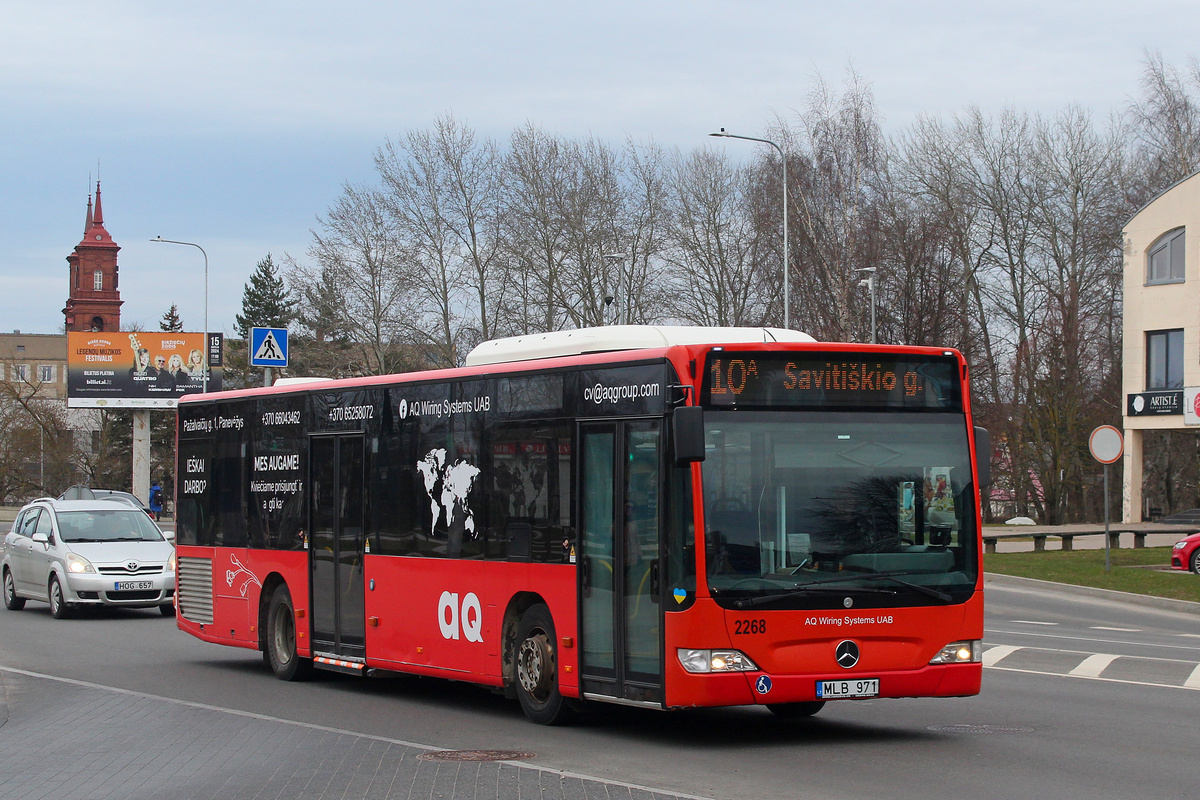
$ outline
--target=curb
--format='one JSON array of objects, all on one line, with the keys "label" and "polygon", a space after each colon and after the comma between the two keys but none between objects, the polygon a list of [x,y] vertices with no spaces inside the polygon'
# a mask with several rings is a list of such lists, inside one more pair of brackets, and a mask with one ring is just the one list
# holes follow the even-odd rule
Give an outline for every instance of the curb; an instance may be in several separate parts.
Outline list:
[{"label": "curb", "polygon": [[1070,595],[1102,599],[1129,604],[1162,609],[1191,614],[1200,615],[1200,602],[1163,598],[1105,589],[1046,581],[1035,579],[985,572],[985,586],[989,583],[1014,587],[1025,587],[1057,592]]}]

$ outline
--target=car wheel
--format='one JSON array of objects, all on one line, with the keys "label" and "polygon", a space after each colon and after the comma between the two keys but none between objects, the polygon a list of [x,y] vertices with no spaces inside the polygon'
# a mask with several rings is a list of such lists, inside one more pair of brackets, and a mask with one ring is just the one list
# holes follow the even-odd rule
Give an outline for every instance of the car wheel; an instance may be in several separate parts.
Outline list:
[{"label": "car wheel", "polygon": [[49,599],[51,614],[56,619],[65,619],[70,617],[72,610],[70,604],[65,601],[64,594],[61,585],[57,576],[52,576],[49,585]]},{"label": "car wheel", "polygon": [[1190,570],[1195,574],[1200,575],[1200,546],[1195,550],[1194,550],[1190,559]]},{"label": "car wheel", "polygon": [[14,611],[20,610],[24,607],[26,602],[24,598],[18,597],[15,592],[15,584],[10,570],[5,569],[3,573],[3,598],[6,609]]},{"label": "car wheel", "polygon": [[176,617],[176,609],[173,603],[168,603],[159,606],[160,613],[165,617]]},{"label": "car wheel", "polygon": [[517,630],[516,673],[516,692],[523,711],[529,720],[539,724],[554,725],[570,722],[575,716],[574,710],[560,693],[557,681],[556,637],[552,616],[547,606],[538,603],[526,610],[522,616]]},{"label": "car wheel", "polygon": [[290,593],[286,585],[280,585],[271,596],[267,619],[266,658],[274,673],[279,679],[290,681],[307,679],[311,673],[313,661],[297,656],[295,612]]},{"label": "car wheel", "polygon": [[825,701],[813,701],[809,702],[803,702],[776,704],[767,704],[767,709],[777,716],[787,718],[799,718],[812,716],[819,712],[825,705]]}]

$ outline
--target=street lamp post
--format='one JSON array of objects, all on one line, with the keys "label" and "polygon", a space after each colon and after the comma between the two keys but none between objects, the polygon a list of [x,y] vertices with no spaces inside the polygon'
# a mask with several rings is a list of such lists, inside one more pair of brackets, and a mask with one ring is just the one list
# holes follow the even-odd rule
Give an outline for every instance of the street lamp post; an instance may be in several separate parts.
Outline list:
[{"label": "street lamp post", "polygon": [[627,299],[624,295],[629,291],[624,284],[624,273],[623,264],[625,257],[623,253],[610,253],[603,256],[605,260],[615,264],[618,270],[616,288],[614,295],[616,317],[616,324],[620,325],[627,324],[627,314],[621,310],[627,307]]},{"label": "street lamp post", "polygon": [[875,279],[876,267],[856,269],[860,273],[866,273],[866,277],[859,282],[859,286],[867,288],[869,292],[870,304],[871,334],[871,343],[877,343],[876,326],[876,304]]},{"label": "street lamp post", "polygon": [[208,354],[209,349],[208,330],[208,261],[206,252],[200,245],[189,242],[162,239],[161,235],[148,241],[159,243],[170,243],[194,247],[200,250],[204,259],[204,322],[203,391],[207,393],[209,373]]},{"label": "street lamp post", "polygon": [[790,330],[789,251],[788,222],[788,173],[786,157],[781,146],[775,142],[766,139],[727,133],[723,127],[719,132],[708,134],[713,137],[731,138],[763,143],[774,147],[781,157],[782,171],[782,196],[783,232],[784,328]]}]

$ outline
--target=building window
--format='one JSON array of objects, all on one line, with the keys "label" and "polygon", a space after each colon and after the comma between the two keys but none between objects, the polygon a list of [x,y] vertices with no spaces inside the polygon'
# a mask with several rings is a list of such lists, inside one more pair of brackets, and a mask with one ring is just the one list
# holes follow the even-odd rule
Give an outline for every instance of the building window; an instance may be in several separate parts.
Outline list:
[{"label": "building window", "polygon": [[17,364],[13,366],[14,374],[15,381],[28,382],[29,378],[29,368],[27,364]]},{"label": "building window", "polygon": [[1148,250],[1147,284],[1156,284],[1181,282],[1185,280],[1185,228],[1179,228],[1168,233],[1158,239]]},{"label": "building window", "polygon": [[43,383],[53,383],[55,379],[55,369],[53,365],[40,365],[38,369],[39,377],[39,381]]},{"label": "building window", "polygon": [[1179,389],[1184,387],[1183,364],[1183,329],[1174,330],[1147,332],[1147,389]]},{"label": "building window", "polygon": [[104,287],[103,276],[103,272],[99,270],[94,272],[94,290],[98,291],[102,291]]}]

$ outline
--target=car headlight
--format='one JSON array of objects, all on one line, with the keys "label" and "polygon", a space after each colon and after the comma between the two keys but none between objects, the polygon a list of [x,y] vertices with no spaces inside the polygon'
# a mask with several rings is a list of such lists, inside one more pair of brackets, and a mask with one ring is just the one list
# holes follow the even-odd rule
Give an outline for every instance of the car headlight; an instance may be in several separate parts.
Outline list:
[{"label": "car headlight", "polygon": [[677,648],[677,654],[680,662],[684,669],[691,673],[735,672],[757,671],[759,667],[747,656],[739,650],[722,649],[714,650]]},{"label": "car headlight", "polygon": [[69,572],[78,574],[81,573],[95,573],[96,571],[92,564],[86,559],[73,553],[67,555],[67,567]]},{"label": "car headlight", "polygon": [[1186,541],[1179,541],[1174,544],[1173,549],[1176,550],[1183,550],[1187,543]]},{"label": "car headlight", "polygon": [[982,643],[979,639],[955,642],[945,645],[928,663],[932,665],[943,664],[970,663],[980,663],[982,659]]},{"label": "car headlight", "polygon": [[167,570],[170,572],[175,572],[177,564],[176,554],[172,552],[167,563]]}]

